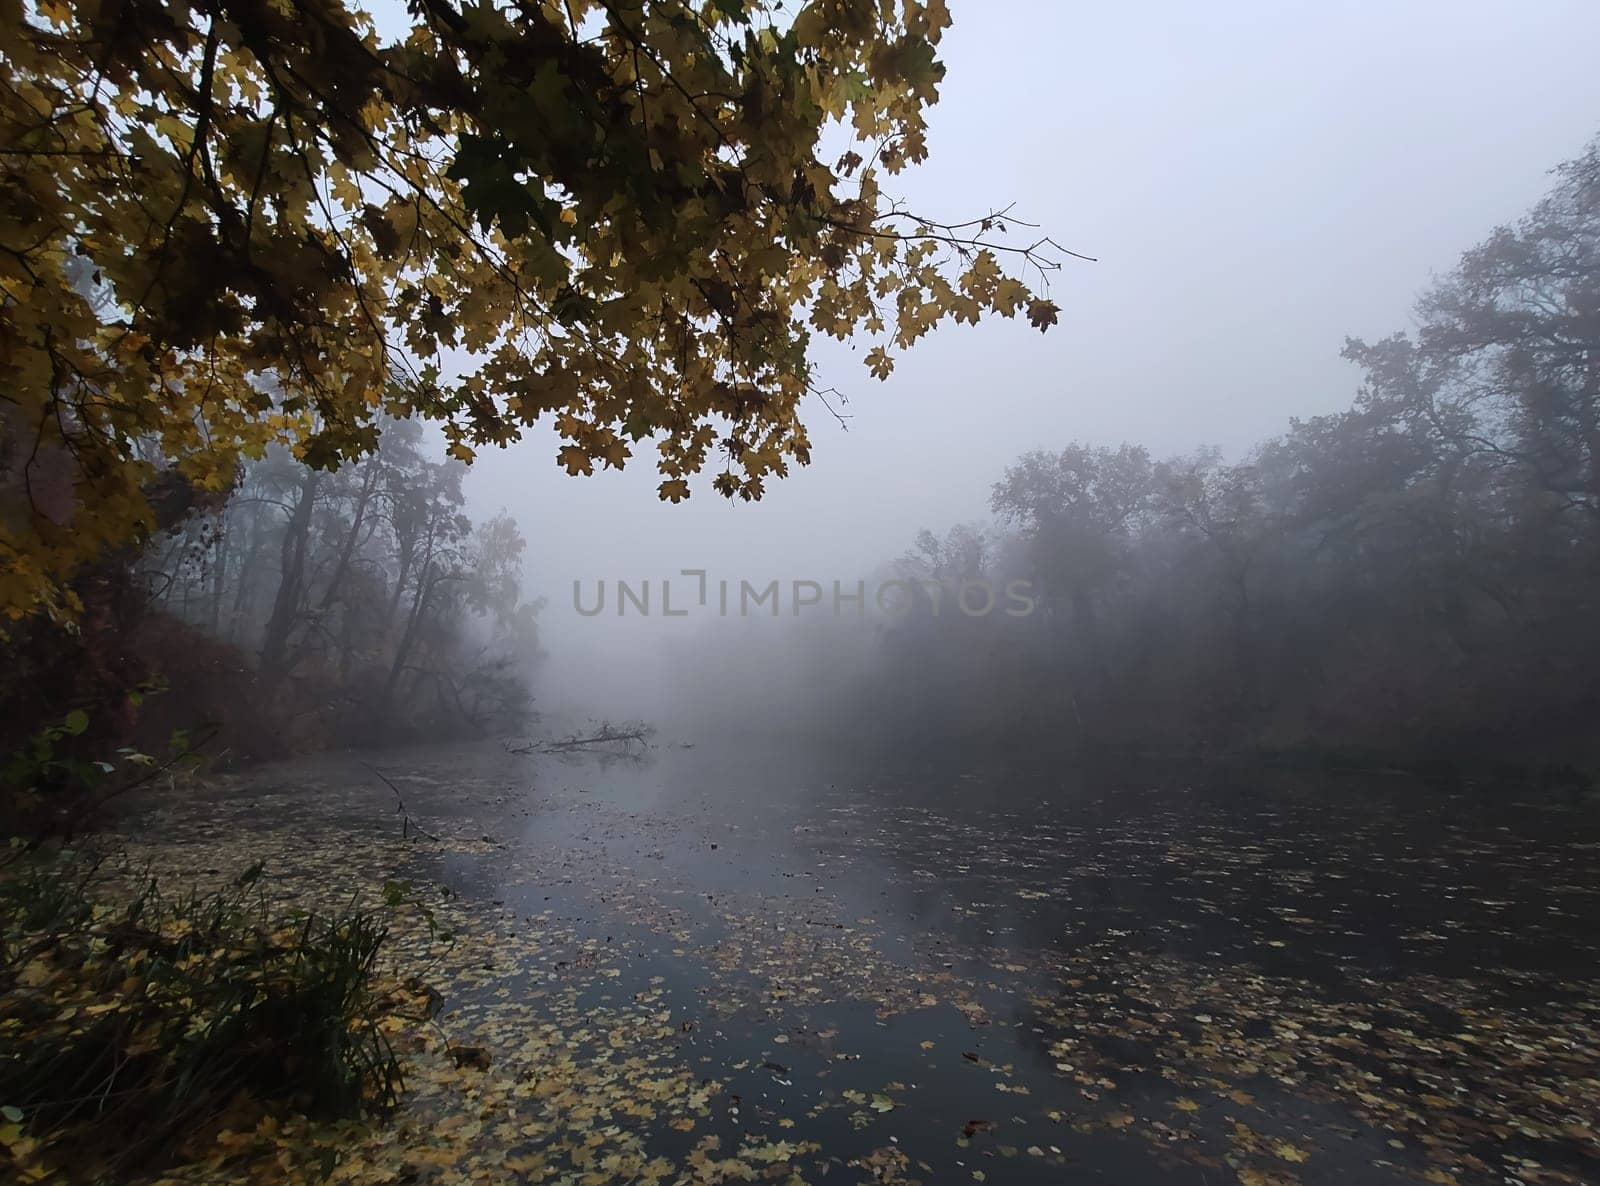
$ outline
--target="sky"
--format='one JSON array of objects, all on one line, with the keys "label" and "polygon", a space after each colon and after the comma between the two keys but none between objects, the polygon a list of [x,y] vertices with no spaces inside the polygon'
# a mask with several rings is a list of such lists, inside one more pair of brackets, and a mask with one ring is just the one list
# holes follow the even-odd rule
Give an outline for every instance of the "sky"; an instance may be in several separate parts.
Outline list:
[{"label": "sky", "polygon": [[1590,0],[1370,0],[1318,3],[1158,0],[1136,5],[954,1],[942,53],[948,72],[931,119],[929,162],[893,180],[912,207],[952,221],[1006,205],[1094,263],[1071,262],[1050,282],[1061,323],[1042,336],[1022,322],[943,327],[901,358],[887,383],[871,378],[853,346],[821,342],[813,355],[849,399],[846,431],[818,404],[809,413],[814,459],[753,505],[728,505],[705,487],[678,507],[659,503],[648,457],[627,471],[573,479],[555,466],[555,435],[539,431],[507,451],[480,456],[467,485],[476,510],[510,509],[528,539],[527,586],[550,599],[543,620],[552,660],[543,682],[556,687],[642,679],[640,651],[705,627],[704,618],[583,618],[572,611],[574,580],[591,603],[597,580],[659,581],[689,567],[734,580],[854,580],[908,549],[918,529],[986,519],[989,487],[1020,452],[1069,443],[1142,443],[1159,457],[1212,444],[1237,457],[1296,418],[1348,405],[1359,375],[1338,356],[1346,336],[1378,337],[1407,328],[1414,299],[1466,249],[1537,201],[1557,163],[1576,155],[1600,128],[1600,5]]}]

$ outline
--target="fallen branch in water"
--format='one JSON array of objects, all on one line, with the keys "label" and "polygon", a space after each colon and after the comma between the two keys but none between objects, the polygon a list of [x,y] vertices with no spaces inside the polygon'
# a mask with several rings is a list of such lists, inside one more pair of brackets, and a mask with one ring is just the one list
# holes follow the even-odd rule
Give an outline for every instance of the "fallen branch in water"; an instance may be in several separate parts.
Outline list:
[{"label": "fallen branch in water", "polygon": [[574,735],[561,739],[507,747],[509,752],[516,754],[556,754],[618,746],[624,749],[636,744],[642,748],[647,745],[656,732],[654,728],[640,723],[631,723],[621,727],[604,721],[593,735],[585,736]]}]

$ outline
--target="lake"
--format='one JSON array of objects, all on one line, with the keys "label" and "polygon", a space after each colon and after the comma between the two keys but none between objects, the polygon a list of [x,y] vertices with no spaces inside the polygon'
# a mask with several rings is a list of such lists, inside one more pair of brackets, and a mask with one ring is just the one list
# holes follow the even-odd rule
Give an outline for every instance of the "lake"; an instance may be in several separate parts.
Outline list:
[{"label": "lake", "polygon": [[890,757],[748,742],[655,745],[641,761],[511,754],[493,743],[324,757],[266,766],[221,779],[204,794],[161,798],[130,817],[149,857],[218,874],[257,851],[286,898],[308,877],[337,894],[402,880],[430,926],[396,926],[395,951],[441,994],[439,1016],[415,1042],[413,1091],[387,1131],[340,1147],[337,1176],[414,1181],[1044,1183],[1586,1182],[1600,1180],[1600,1002],[1600,800],[1588,794],[1213,764],[1086,768],[1045,761]]}]

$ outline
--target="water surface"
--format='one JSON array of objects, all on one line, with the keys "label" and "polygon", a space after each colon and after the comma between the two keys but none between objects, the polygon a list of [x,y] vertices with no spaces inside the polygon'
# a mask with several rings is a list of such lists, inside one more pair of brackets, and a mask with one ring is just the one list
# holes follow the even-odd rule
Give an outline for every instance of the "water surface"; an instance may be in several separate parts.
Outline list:
[{"label": "water surface", "polygon": [[1219,766],[1078,768],[1058,763],[907,758],[710,743],[655,746],[643,762],[513,755],[490,744],[327,758],[260,768],[232,779],[216,801],[325,832],[395,830],[395,799],[364,762],[394,782],[410,820],[441,841],[415,844],[396,871],[415,886],[436,887],[488,937],[469,968],[445,969],[444,1031],[490,1050],[498,1086],[472,1089],[520,1122],[474,1132],[471,1156],[528,1181],[968,1181],[1003,1183],[1579,1182],[1599,1180],[1596,971],[1600,964],[1600,805],[1591,797],[1488,784],[1454,787],[1383,775],[1337,776]]}]

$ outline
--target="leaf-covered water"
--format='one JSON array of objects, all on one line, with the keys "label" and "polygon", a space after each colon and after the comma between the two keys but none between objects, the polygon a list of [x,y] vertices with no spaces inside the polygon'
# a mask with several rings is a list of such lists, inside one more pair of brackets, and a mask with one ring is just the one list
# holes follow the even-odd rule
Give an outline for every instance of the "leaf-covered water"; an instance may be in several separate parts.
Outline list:
[{"label": "leaf-covered water", "polygon": [[408,1104],[386,1129],[239,1135],[215,1168],[361,1181],[1121,1183],[1580,1182],[1600,1178],[1600,1010],[1589,991],[1600,961],[1600,804],[1589,797],[1489,786],[1455,789],[1402,779],[1188,768],[1089,774],[1039,766],[966,766],[698,747],[660,750],[643,766],[515,757],[488,746],[393,753],[372,760],[404,795],[406,824],[390,791],[355,757],[265,767],[142,815],[146,852],[202,871],[265,854],[285,894],[404,878],[455,940],[400,927],[396,950],[444,994],[438,1023],[397,1035],[413,1061]]}]

